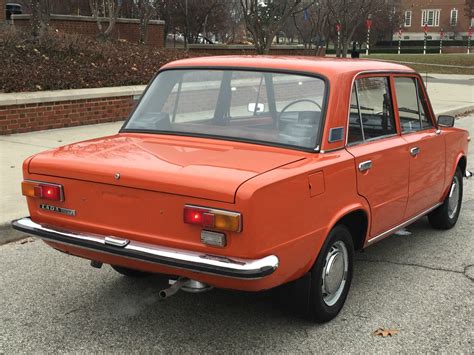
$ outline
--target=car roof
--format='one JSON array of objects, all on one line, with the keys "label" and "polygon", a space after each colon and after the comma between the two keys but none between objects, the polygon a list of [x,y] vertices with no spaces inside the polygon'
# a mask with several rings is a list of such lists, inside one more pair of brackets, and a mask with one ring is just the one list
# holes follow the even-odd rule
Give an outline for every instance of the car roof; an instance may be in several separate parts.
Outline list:
[{"label": "car roof", "polygon": [[407,72],[414,73],[415,71],[407,66],[389,62],[363,59],[346,59],[330,57],[278,56],[256,55],[234,55],[230,56],[220,56],[198,57],[174,61],[169,63],[161,68],[166,69],[184,67],[217,67],[248,68],[263,69],[306,72],[323,75],[329,78],[345,74],[355,75],[362,72]]}]

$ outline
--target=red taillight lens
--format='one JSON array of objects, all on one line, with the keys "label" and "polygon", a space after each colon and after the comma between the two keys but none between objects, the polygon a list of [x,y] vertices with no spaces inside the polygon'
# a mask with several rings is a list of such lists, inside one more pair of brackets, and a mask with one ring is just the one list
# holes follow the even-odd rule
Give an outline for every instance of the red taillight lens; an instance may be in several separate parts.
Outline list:
[{"label": "red taillight lens", "polygon": [[207,228],[211,228],[234,232],[241,232],[241,217],[240,213],[201,207],[187,205],[184,209],[184,223],[198,225]]},{"label": "red taillight lens", "polygon": [[22,181],[22,192],[24,196],[39,198],[55,201],[63,201],[64,198],[63,193],[63,189],[62,185],[44,183],[32,181]]},{"label": "red taillight lens", "polygon": [[46,185],[40,184],[39,189],[40,187],[41,193],[41,197],[44,199],[58,201],[62,200],[61,199],[61,188],[58,186]]}]

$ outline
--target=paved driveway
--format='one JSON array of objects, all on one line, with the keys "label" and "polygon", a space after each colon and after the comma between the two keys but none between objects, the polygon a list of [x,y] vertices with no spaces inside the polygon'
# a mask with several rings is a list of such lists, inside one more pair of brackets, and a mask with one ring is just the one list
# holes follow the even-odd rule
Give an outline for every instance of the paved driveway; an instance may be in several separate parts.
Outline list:
[{"label": "paved driveway", "polygon": [[[117,274],[109,266],[99,270],[91,268],[87,261],[61,254],[45,246],[41,241],[29,239],[0,246],[0,352],[104,351],[108,352],[127,351],[232,352],[293,352],[297,351],[330,352],[420,351],[471,352],[474,346],[474,179],[465,183],[464,204],[458,224],[454,229],[445,232],[431,230],[425,218],[408,227],[406,235],[394,235],[358,254],[352,288],[344,308],[336,319],[324,325],[311,324],[273,306],[269,295],[232,292],[221,290],[195,295],[182,292],[165,301],[158,301],[158,292],[164,285],[154,278],[131,280]],[[379,327],[394,328],[401,332],[390,338],[375,337],[370,334]],[[456,121],[458,125],[474,130],[474,115]],[[472,143],[468,166],[474,171],[474,147]]]}]

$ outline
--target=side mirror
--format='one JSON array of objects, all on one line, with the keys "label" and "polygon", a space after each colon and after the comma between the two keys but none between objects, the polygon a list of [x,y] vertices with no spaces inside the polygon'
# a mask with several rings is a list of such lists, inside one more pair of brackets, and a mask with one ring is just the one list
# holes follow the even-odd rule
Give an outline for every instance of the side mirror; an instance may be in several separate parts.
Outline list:
[{"label": "side mirror", "polygon": [[438,117],[438,125],[446,127],[453,127],[454,125],[455,119],[453,116],[445,115],[441,115],[439,116]]},{"label": "side mirror", "polygon": [[259,104],[253,103],[249,103],[248,106],[248,112],[254,112],[259,113],[264,112],[265,106],[263,103],[257,103]]}]

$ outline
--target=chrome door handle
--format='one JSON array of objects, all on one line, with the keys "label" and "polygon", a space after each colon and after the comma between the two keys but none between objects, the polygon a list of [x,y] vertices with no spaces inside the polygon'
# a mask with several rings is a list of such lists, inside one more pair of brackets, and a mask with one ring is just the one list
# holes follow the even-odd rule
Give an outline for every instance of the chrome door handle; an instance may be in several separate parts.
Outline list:
[{"label": "chrome door handle", "polygon": [[366,160],[368,161],[361,162],[358,167],[360,172],[366,171],[370,169],[372,166],[372,161],[370,160]]},{"label": "chrome door handle", "polygon": [[418,147],[414,147],[410,149],[410,154],[413,156],[417,156],[419,154],[420,150],[420,148]]}]

